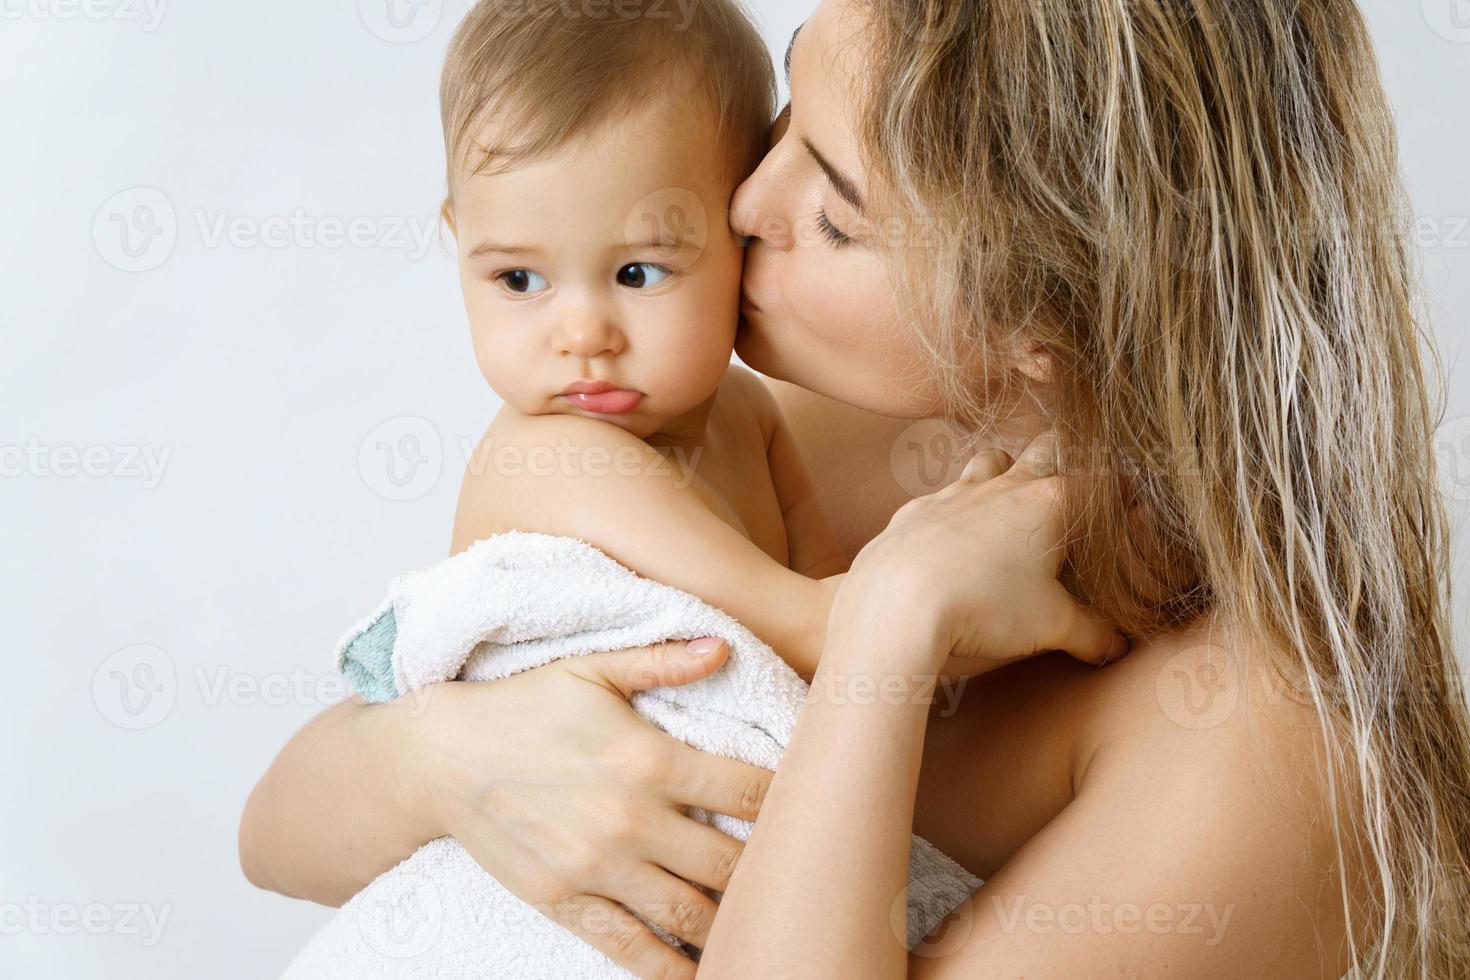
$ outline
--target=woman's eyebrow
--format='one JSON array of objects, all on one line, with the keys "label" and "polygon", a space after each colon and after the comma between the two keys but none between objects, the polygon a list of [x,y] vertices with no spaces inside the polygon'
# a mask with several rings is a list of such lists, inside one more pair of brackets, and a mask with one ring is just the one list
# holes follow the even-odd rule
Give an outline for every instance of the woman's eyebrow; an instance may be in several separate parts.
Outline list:
[{"label": "woman's eyebrow", "polygon": [[791,65],[795,41],[802,28],[803,25],[797,27],[794,31],[785,53],[784,62],[784,67],[788,88],[790,84]]},{"label": "woman's eyebrow", "polygon": [[865,211],[862,199],[854,183],[829,163],[808,138],[802,137],[801,142],[822,170],[833,187],[842,198],[860,213]]}]

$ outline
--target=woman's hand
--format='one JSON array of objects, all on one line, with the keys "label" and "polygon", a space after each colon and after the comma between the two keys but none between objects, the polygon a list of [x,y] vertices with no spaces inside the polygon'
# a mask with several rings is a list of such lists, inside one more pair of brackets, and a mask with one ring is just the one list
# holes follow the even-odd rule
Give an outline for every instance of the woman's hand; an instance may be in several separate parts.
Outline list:
[{"label": "woman's hand", "polygon": [[834,616],[863,615],[911,623],[931,633],[935,642],[915,647],[935,651],[926,667],[946,673],[981,673],[1043,651],[1061,649],[1089,663],[1103,664],[1127,653],[1128,640],[1070,596],[1058,579],[1063,553],[1062,477],[1057,476],[1055,437],[1048,432],[1035,440],[1014,463],[999,449],[982,452],[969,462],[958,480],[934,494],[911,501],[896,512],[886,529],[860,552],[834,603]]},{"label": "woman's hand", "polygon": [[423,713],[398,762],[404,772],[421,774],[413,788],[434,812],[433,826],[455,839],[506,888],[632,971],[648,978],[694,977],[694,965],[625,910],[630,909],[694,945],[704,947],[715,910],[714,902],[688,882],[724,891],[741,852],[742,843],[685,815],[690,806],[754,820],[772,775],[753,766],[696,751],[639,719],[626,702],[633,692],[657,686],[686,683],[709,675],[724,662],[728,650],[718,642],[701,657],[697,640],[694,652],[683,642],[573,658],[490,683],[450,683],[428,688]]}]

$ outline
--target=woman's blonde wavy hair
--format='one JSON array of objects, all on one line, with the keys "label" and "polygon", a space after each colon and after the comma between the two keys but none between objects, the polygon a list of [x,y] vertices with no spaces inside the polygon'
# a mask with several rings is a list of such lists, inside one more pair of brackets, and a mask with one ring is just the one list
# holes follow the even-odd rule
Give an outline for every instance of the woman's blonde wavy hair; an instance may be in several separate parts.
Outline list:
[{"label": "woman's blonde wavy hair", "polygon": [[[863,142],[885,214],[914,216],[912,239],[889,250],[900,290],[957,419],[982,431],[1019,382],[993,360],[1017,333],[1047,348],[1057,364],[1052,409],[1067,458],[1117,463],[1071,467],[1076,532],[1070,562],[1085,598],[1138,638],[1219,615],[1284,653],[1275,667],[1314,704],[1328,746],[1326,775],[1341,868],[1362,868],[1366,907],[1342,883],[1349,941],[1363,976],[1470,978],[1470,725],[1450,640],[1447,524],[1432,449],[1438,416],[1420,359],[1434,350],[1419,327],[1393,125],[1364,23],[1352,0],[863,0],[875,26]],[[1135,503],[1151,515],[1153,567],[1170,570],[1147,584],[1124,572],[1140,554],[1129,510]]]}]

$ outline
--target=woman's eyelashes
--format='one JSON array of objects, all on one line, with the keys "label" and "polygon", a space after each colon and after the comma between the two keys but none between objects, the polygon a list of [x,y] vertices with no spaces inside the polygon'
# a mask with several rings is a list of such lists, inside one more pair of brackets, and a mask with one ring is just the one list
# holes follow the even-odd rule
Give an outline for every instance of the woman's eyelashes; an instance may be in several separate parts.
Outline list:
[{"label": "woman's eyelashes", "polygon": [[853,243],[852,238],[833,224],[823,207],[819,207],[816,213],[816,220],[817,226],[822,235],[833,247],[839,249],[844,248]]},{"label": "woman's eyelashes", "polygon": [[[616,271],[615,280],[619,285],[636,290],[645,290],[661,284],[673,275],[673,270],[655,263],[627,263]],[[493,279],[502,285],[508,292],[522,296],[539,294],[549,288],[549,281],[541,274],[525,269],[512,269],[497,274]]]}]

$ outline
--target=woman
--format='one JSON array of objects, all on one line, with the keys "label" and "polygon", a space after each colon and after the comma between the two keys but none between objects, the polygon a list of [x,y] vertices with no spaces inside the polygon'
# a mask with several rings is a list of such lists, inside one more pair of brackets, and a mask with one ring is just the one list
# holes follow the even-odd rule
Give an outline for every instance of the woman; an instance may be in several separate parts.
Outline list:
[{"label": "woman", "polygon": [[[1430,452],[1432,423],[1403,248],[1394,141],[1365,30],[1350,0],[972,0],[825,0],[792,44],[792,102],[768,159],[736,196],[733,223],[751,239],[741,359],[773,378],[834,518],[857,557],[834,610],[814,696],[774,783],[737,764],[702,757],[639,726],[621,702],[631,685],[689,680],[719,665],[671,645],[564,662],[490,686],[446,685],[417,721],[410,706],[338,706],[299,734],[256,789],[242,826],[242,857],[252,880],[288,893],[338,902],[428,838],[452,833],[499,879],[644,976],[691,976],[692,968],[630,918],[590,915],[614,902],[656,916],[667,871],[727,891],[716,922],[685,920],[709,976],[1340,976],[1357,961],[1366,975],[1470,976],[1470,729],[1449,646],[1446,531]],[[947,930],[908,955],[896,929],[910,825],[988,880]],[[893,471],[908,425],[868,415],[952,419],[983,447],[956,483],[911,505]],[[1102,671],[1051,652],[1060,569],[1070,590],[1136,638],[1132,654]],[[762,818],[744,853],[679,816],[688,803]],[[923,705],[939,670],[979,674],[952,718]]]}]

